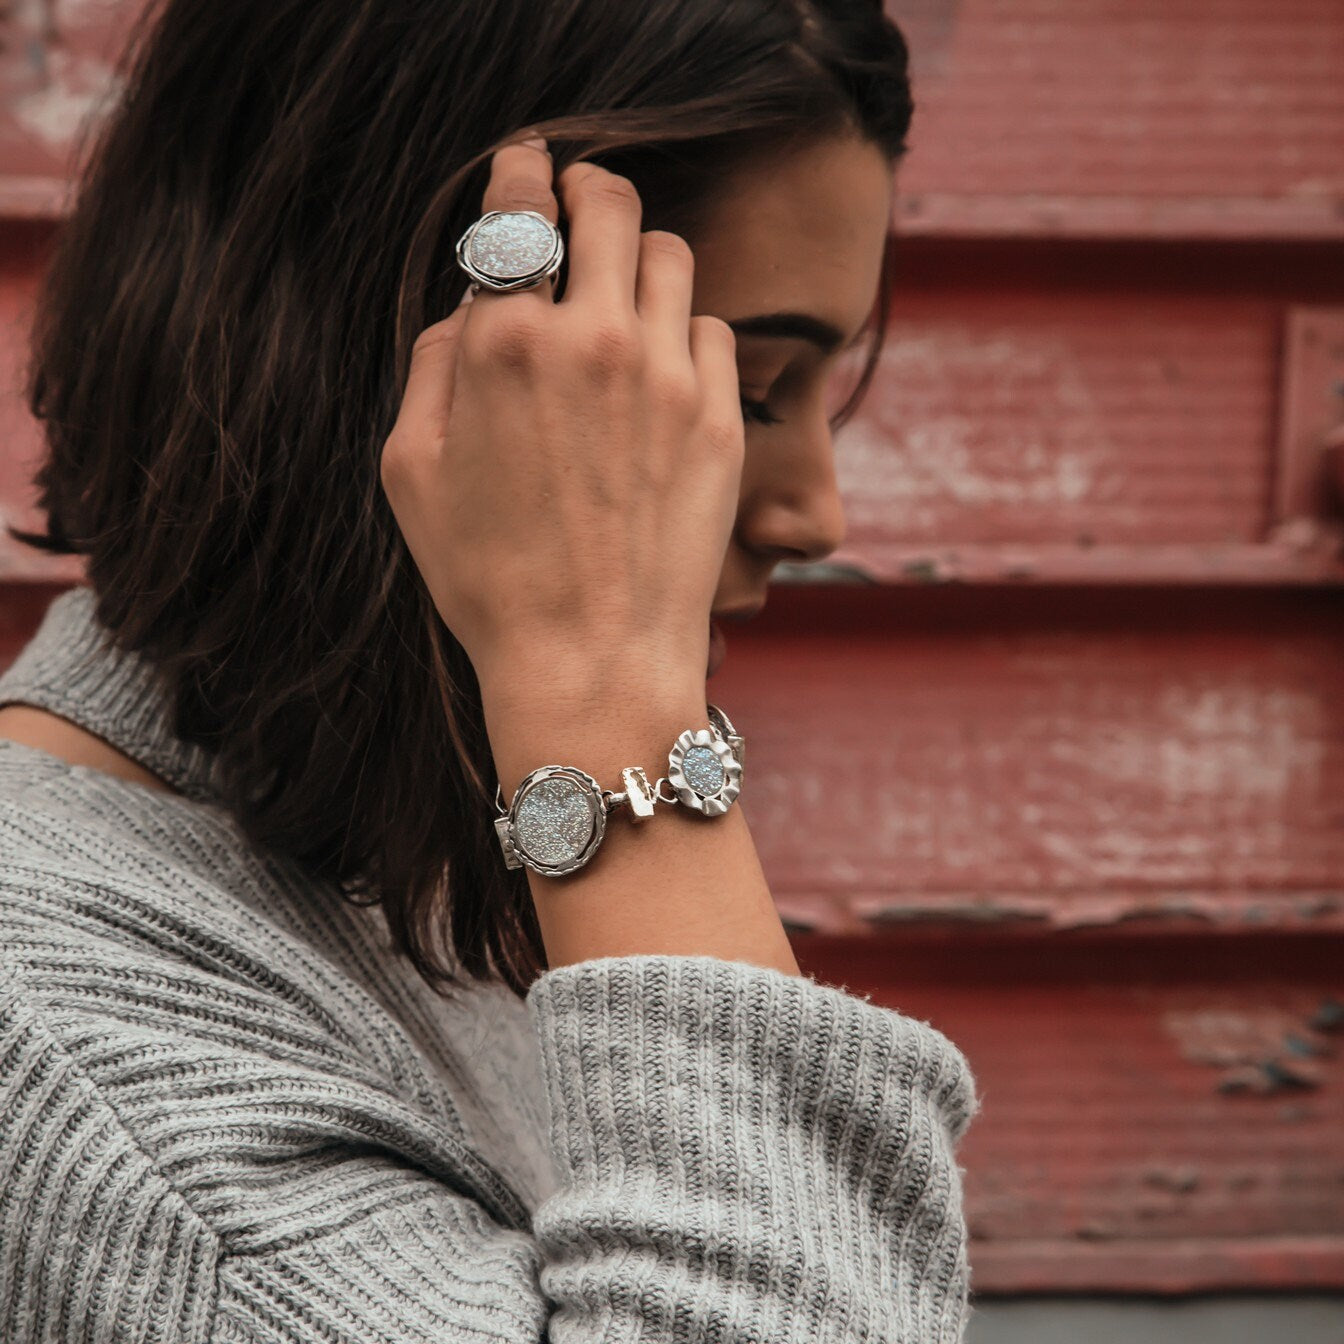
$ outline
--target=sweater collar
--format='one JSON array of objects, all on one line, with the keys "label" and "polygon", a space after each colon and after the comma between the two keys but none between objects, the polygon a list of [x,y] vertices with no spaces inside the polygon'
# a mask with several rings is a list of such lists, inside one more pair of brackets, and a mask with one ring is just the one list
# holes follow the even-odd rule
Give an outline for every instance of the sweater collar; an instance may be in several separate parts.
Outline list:
[{"label": "sweater collar", "polygon": [[95,590],[81,583],[52,599],[35,633],[0,679],[0,704],[21,703],[47,709],[96,734],[196,802],[217,802],[221,795],[214,754],[181,740],[171,730],[168,697],[154,666],[141,655],[114,647],[109,631],[97,619]]}]

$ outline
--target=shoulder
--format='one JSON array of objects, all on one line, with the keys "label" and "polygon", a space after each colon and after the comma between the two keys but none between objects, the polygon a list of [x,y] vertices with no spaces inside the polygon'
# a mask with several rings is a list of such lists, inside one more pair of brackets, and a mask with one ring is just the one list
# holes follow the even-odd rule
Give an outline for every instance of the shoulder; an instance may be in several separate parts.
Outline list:
[{"label": "shoulder", "polygon": [[[182,1032],[217,1018],[240,1030],[231,1038],[239,1045],[300,1032],[300,1022],[327,1059],[361,1052],[346,1019],[358,1021],[349,998],[360,989],[353,972],[363,950],[352,946],[330,922],[340,895],[249,844],[228,813],[5,742],[0,745],[0,950],[11,973],[41,999],[48,1016],[107,1008],[151,1026],[173,1024]],[[174,1015],[154,987],[170,981],[181,1013]],[[91,977],[112,981],[93,994]]]},{"label": "shoulder", "polygon": [[[489,1049],[491,1030],[507,1036],[526,1015],[489,989],[453,1010],[424,996],[390,957],[381,920],[279,859],[251,847],[226,812],[146,788],[6,747],[0,749],[0,1036],[20,1041],[29,1068],[0,1075],[0,1153],[47,1140],[5,1131],[42,1111],[39,1126],[60,1126],[61,1116],[35,1105],[40,1059],[59,1069],[228,1249],[253,1253],[302,1226],[308,1236],[349,1217],[351,1208],[427,1178],[453,1184],[507,1221],[524,1219],[522,1200],[476,1142],[504,1089],[475,1084],[460,1051]],[[313,1192],[339,1169],[340,1197],[313,1202]]]}]

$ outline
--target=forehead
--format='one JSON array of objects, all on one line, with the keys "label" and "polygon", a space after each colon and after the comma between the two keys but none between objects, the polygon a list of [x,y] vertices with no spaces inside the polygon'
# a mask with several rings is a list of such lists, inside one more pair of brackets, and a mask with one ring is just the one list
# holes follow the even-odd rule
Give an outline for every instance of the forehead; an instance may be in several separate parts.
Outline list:
[{"label": "forehead", "polygon": [[729,318],[782,310],[804,311],[828,320],[848,334],[858,329],[873,304],[892,208],[893,166],[878,147],[856,137],[827,140],[783,152],[737,170],[712,203],[700,228],[688,238],[695,253],[695,309]]}]

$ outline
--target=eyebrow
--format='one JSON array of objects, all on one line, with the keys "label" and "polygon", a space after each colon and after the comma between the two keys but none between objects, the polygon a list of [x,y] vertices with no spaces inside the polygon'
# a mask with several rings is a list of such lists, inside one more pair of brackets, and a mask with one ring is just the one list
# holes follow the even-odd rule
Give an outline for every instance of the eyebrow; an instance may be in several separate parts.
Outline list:
[{"label": "eyebrow", "polygon": [[834,353],[844,342],[844,333],[832,324],[806,313],[787,311],[729,320],[728,324],[737,334],[805,340],[815,345],[825,356]]}]

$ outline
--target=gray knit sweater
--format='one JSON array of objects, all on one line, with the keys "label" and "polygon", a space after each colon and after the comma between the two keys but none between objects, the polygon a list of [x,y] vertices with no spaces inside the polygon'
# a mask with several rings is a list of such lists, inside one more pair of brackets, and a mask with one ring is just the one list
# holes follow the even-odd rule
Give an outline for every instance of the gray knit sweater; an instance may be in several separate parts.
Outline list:
[{"label": "gray knit sweater", "polygon": [[470,989],[457,1003],[438,998],[390,948],[380,910],[355,908],[286,858],[251,846],[216,796],[209,757],[172,736],[149,665],[106,646],[87,587],[58,595],[35,636],[0,680],[0,701],[44,706],[91,730],[172,782],[179,797],[9,742],[0,743],[0,1340],[5,1344],[392,1344],[731,1341],[735,1344],[959,1341],[969,1309],[966,1240],[955,1146],[978,1106],[971,1072],[959,1050],[931,1025],[810,979],[706,956],[636,955],[597,959],[545,972],[522,1001],[497,984]]}]

